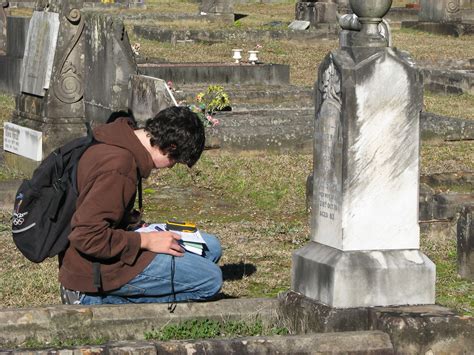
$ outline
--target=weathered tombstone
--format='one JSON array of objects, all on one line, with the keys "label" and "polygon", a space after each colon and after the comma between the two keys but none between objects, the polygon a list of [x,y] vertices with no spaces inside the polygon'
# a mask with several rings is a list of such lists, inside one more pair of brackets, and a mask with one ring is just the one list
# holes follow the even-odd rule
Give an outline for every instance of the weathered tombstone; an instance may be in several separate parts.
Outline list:
[{"label": "weathered tombstone", "polygon": [[317,0],[313,1],[298,1],[295,5],[295,20],[309,21],[312,26],[322,23],[335,23],[338,6],[335,0]]},{"label": "weathered tombstone", "polygon": [[20,89],[19,84],[23,58],[29,24],[29,18],[25,17],[19,17],[7,16],[7,31],[10,35],[7,38],[5,55],[0,55],[0,90],[13,94],[17,94]]},{"label": "weathered tombstone", "polygon": [[45,12],[35,11],[30,21],[31,31],[28,31],[27,42],[22,64],[22,68],[20,76],[20,91],[26,93],[43,97],[45,93],[49,88],[50,81],[59,30],[59,14],[52,12]]},{"label": "weathered tombstone", "polygon": [[77,0],[62,1],[56,0],[38,0],[35,5],[31,23],[28,30],[27,41],[24,52],[21,80],[21,92],[17,97],[12,123],[43,133],[42,150],[46,154],[72,137],[82,134],[84,125],[83,82],[84,59],[81,38],[84,26],[84,19],[81,12],[83,1]]},{"label": "weathered tombstone", "polygon": [[199,7],[199,11],[202,16],[205,16],[211,20],[217,20],[230,23],[234,21],[234,9],[233,4],[234,4],[233,0],[202,0]]},{"label": "weathered tombstone", "polygon": [[0,2],[0,55],[4,54],[6,53],[7,35],[7,11],[6,9],[8,8],[9,4],[8,2]]},{"label": "weathered tombstone", "polygon": [[461,0],[420,0],[419,21],[436,22],[460,22],[462,18],[461,13]]},{"label": "weathered tombstone", "polygon": [[161,110],[171,106],[177,106],[177,103],[167,84],[164,80],[148,76],[140,75],[130,75],[129,90],[130,95],[129,100],[129,108],[138,122],[143,122],[150,118],[154,117]]},{"label": "weathered tombstone", "polygon": [[391,6],[392,0],[375,0],[370,2],[350,0],[351,8],[359,18],[361,28],[348,28],[341,32],[341,48],[330,53],[320,66],[316,86],[316,108],[314,158],[314,171],[311,242],[294,253],[292,271],[292,290],[330,306],[340,308],[409,304],[434,304],[435,290],[435,266],[419,249],[418,201],[419,171],[419,117],[422,109],[423,89],[421,78],[409,56],[387,46],[389,41],[380,35],[378,25]]},{"label": "weathered tombstone", "polygon": [[457,250],[458,272],[461,277],[474,281],[474,224],[473,217],[474,207],[464,207],[461,212],[457,224]]},{"label": "weathered tombstone", "polygon": [[[84,134],[85,130],[84,121],[105,122],[113,111],[126,110],[128,106],[128,89],[129,75],[137,73],[137,68],[124,26],[122,21],[103,12],[83,9],[84,2],[80,0],[37,0],[31,26],[28,31],[28,41],[24,51],[25,55],[21,85],[21,92],[17,97],[12,123],[42,133],[42,147],[43,156],[72,138]],[[17,155],[6,154],[6,163],[16,166],[25,171],[31,171],[32,166]]]},{"label": "weathered tombstone", "polygon": [[342,14],[344,13],[348,13],[350,10],[349,0],[337,0],[338,8],[338,12]]},{"label": "weathered tombstone", "polygon": [[110,15],[99,12],[87,12],[87,23],[84,36],[84,53],[86,64],[84,75],[84,94],[85,116],[93,121],[104,122],[111,112],[118,110],[126,110],[128,106],[128,99],[129,95],[128,88],[130,75],[137,74],[138,70],[128,38],[122,21]]}]

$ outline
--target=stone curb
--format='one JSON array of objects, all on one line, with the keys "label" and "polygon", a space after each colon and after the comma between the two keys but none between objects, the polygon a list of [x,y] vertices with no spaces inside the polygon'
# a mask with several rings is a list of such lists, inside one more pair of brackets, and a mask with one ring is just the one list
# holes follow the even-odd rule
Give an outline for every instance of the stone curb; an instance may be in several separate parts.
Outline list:
[{"label": "stone curb", "polygon": [[114,342],[101,346],[85,346],[66,349],[24,350],[0,351],[1,355],[12,354],[18,355],[49,354],[53,352],[58,355],[95,354],[145,354],[149,355],[154,354],[264,354],[313,354],[317,353],[346,354],[394,354],[393,347],[388,335],[379,331],[364,331],[362,332],[352,332],[317,334],[285,336],[261,337],[251,337],[231,339],[188,341],[151,342]]},{"label": "stone curb", "polygon": [[232,320],[253,321],[258,318],[266,325],[274,324],[278,318],[276,312],[278,301],[275,299],[226,299],[213,302],[204,302],[182,303],[178,304],[173,314],[169,312],[167,304],[140,304],[89,306],[68,306],[62,305],[24,309],[6,309],[0,310],[0,347],[15,347],[29,340],[39,342],[47,342],[57,339],[61,340],[83,338],[96,339],[101,337],[113,340],[125,339],[134,340],[145,340],[145,332],[171,324],[189,320],[209,319],[214,320]]},{"label": "stone curb", "polygon": [[[247,110],[243,109],[230,112],[221,112],[215,116],[221,120],[221,125],[207,130],[210,147],[237,150],[248,150],[273,149],[287,151],[302,151],[311,152],[313,147],[314,113],[314,107],[301,107],[299,108],[284,108],[255,110],[251,109]],[[465,140],[474,140],[474,120],[460,119],[441,116],[422,111],[420,119],[420,127],[422,139],[438,139],[450,141]]]},{"label": "stone curb", "polygon": [[334,24],[321,24],[319,28],[307,31],[285,30],[237,30],[232,32],[224,30],[206,31],[208,30],[182,30],[161,28],[153,26],[134,25],[133,30],[134,34],[142,38],[149,40],[156,40],[163,42],[179,43],[179,41],[185,41],[211,43],[216,43],[233,39],[253,41],[261,41],[262,39],[285,40],[301,40],[305,41],[319,39],[336,39],[339,29],[335,22]]}]

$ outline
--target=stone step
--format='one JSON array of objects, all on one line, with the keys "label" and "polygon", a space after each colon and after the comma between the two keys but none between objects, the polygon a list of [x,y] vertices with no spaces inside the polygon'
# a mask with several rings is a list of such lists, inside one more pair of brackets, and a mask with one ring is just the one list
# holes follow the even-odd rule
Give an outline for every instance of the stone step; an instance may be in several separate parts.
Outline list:
[{"label": "stone step", "polygon": [[[325,353],[336,354],[394,354],[394,350],[388,334],[378,331],[359,331],[357,332],[349,332],[318,334],[259,337],[250,337],[230,339],[217,339],[190,341],[176,341],[158,342],[132,341],[112,342],[104,345],[94,346],[84,346],[65,349],[54,349],[54,353],[59,355],[74,354],[134,354],[138,355],[145,354],[149,355],[160,354],[236,354],[240,355],[247,354],[320,354]],[[9,353],[15,355],[31,355],[33,351],[29,350],[14,350]],[[48,353],[52,352],[52,349],[48,349]]]},{"label": "stone step", "polygon": [[166,81],[171,81],[178,84],[184,84],[205,83],[203,84],[216,83],[247,84],[261,84],[274,85],[289,84],[290,78],[290,70],[289,65],[279,64],[263,63],[254,65],[247,63],[238,64],[230,63],[208,62],[206,63],[143,63],[138,65],[138,69],[141,74],[157,78],[161,78]]},{"label": "stone step", "polygon": [[172,29],[154,26],[138,25],[133,25],[133,31],[136,36],[149,40],[153,40],[161,42],[169,42],[175,44],[182,42],[184,46],[188,42],[217,43],[234,40],[249,41],[260,41],[264,39],[273,40],[285,40],[308,41],[320,39],[336,39],[339,31],[339,25],[335,22],[331,24],[322,23],[310,30],[302,31],[282,29],[270,30],[260,30],[256,29],[242,30],[215,30],[193,29]]},{"label": "stone step", "polygon": [[159,329],[169,324],[175,324],[189,320],[233,320],[246,321],[260,319],[264,325],[269,326],[277,322],[277,311],[278,299],[225,299],[213,302],[178,303],[174,312],[170,313],[167,304],[138,304],[91,306],[71,306],[61,305],[22,309],[0,309],[0,349],[18,347],[28,341],[33,342],[47,343],[56,340],[77,339],[86,338],[91,339],[106,338],[112,341],[127,339],[132,340],[145,340],[145,333],[154,329]]},{"label": "stone step", "polygon": [[[437,348],[441,353],[471,353],[474,345],[472,337],[466,336],[472,333],[474,323],[472,317],[461,317],[449,309],[435,305],[335,309],[291,291],[280,295],[278,299],[227,299],[211,302],[179,303],[173,313],[169,312],[167,304],[136,304],[92,306],[69,306],[61,305],[20,309],[0,309],[0,354],[105,354],[208,353],[212,354],[281,353],[381,354],[404,353],[425,353],[427,349]],[[145,341],[145,333],[153,329],[160,329],[166,325],[181,323],[185,320],[239,321],[250,322],[260,319],[264,327],[274,326],[285,327],[294,335],[286,336],[163,342]],[[109,343],[90,346],[80,346],[50,345],[71,343],[87,339],[92,342],[100,338],[108,339]]]},{"label": "stone step", "polygon": [[[208,129],[208,143],[210,147],[237,150],[254,150],[267,149],[281,151],[302,151],[311,152],[314,127],[314,107],[285,107],[273,108],[237,107],[232,112],[219,112],[214,116],[221,121],[219,125]],[[474,140],[474,121],[439,116],[430,113],[422,112],[420,120],[421,133],[422,139],[465,140]]]},{"label": "stone step", "polygon": [[310,152],[312,149],[312,140],[314,108],[290,108],[268,109],[246,109],[242,108],[231,112],[220,112],[214,116],[220,120],[220,124],[207,130],[207,140],[210,147],[237,150],[258,150],[262,149],[275,150],[282,152],[289,151],[303,151]]}]

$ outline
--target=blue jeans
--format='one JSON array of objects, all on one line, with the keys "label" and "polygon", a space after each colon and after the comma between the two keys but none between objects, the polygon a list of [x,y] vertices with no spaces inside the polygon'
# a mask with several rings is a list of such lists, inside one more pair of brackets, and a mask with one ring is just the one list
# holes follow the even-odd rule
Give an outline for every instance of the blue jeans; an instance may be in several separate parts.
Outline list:
[{"label": "blue jeans", "polygon": [[[217,263],[221,257],[222,251],[219,240],[214,236],[201,232],[207,246],[203,257],[186,251],[182,257],[173,257],[167,254],[158,254],[146,268],[132,280],[118,289],[102,294],[83,294],[80,299],[80,303],[86,305],[107,304],[142,303],[163,303],[176,301],[181,302],[193,300],[206,300],[216,295],[222,287],[222,272]],[[172,280],[172,266],[174,270],[174,276]]]}]

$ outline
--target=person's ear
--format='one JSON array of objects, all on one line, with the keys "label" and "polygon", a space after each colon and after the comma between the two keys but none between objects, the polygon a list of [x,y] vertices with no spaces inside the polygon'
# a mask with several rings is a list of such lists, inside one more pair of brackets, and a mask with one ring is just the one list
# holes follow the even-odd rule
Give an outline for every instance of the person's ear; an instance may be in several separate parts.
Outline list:
[{"label": "person's ear", "polygon": [[168,154],[172,153],[176,151],[177,147],[175,144],[170,144],[169,148],[168,146],[167,152]]}]

